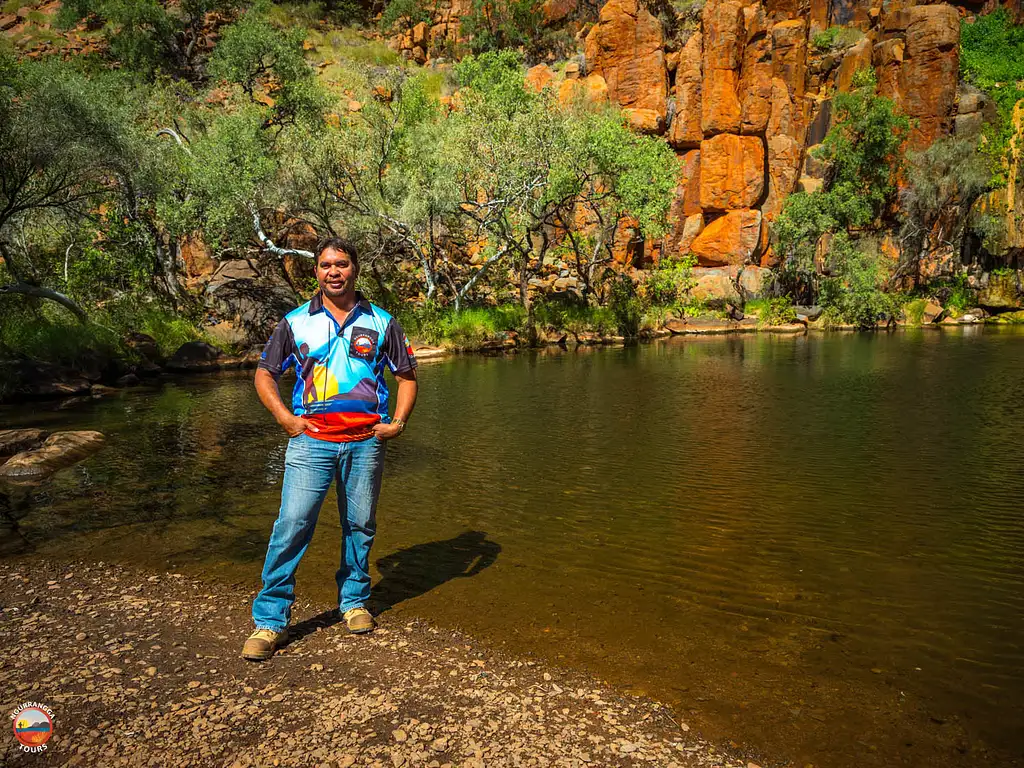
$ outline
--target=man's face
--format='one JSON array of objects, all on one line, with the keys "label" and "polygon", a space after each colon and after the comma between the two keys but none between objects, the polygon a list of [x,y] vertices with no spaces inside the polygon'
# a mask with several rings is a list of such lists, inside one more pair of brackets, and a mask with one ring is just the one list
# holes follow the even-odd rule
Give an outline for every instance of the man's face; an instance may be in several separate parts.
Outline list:
[{"label": "man's face", "polygon": [[329,248],[323,251],[318,258],[316,269],[316,276],[320,288],[326,296],[332,299],[338,299],[348,293],[354,292],[358,269],[346,252]]}]

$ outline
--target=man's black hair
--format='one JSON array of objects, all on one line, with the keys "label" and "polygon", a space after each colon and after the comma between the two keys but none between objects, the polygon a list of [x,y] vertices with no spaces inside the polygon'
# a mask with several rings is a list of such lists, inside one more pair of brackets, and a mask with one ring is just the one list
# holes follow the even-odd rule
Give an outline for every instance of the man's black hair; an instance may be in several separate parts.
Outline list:
[{"label": "man's black hair", "polygon": [[350,257],[353,264],[358,268],[359,264],[359,258],[358,253],[354,245],[349,241],[343,238],[335,236],[330,236],[320,241],[316,248],[317,262],[325,250],[330,249],[343,252]]}]

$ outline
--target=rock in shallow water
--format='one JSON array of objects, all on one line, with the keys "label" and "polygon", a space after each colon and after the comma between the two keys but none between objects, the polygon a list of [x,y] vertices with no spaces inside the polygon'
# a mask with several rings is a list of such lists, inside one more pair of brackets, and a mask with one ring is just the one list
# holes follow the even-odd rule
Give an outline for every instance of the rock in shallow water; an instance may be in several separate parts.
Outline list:
[{"label": "rock in shallow water", "polygon": [[98,451],[104,443],[104,436],[98,431],[76,431],[74,432],[61,432],[51,435],[40,447],[17,454],[0,467],[0,480],[16,484],[36,483],[48,477],[55,472],[78,462]]},{"label": "rock in shallow water", "polygon": [[0,431],[0,457],[13,455],[40,446],[50,433],[39,429],[7,429]]}]

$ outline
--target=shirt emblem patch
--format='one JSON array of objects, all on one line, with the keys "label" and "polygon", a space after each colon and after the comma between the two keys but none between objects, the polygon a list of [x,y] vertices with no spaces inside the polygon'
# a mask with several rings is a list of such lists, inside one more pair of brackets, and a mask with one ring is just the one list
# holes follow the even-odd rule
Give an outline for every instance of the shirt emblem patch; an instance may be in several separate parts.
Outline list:
[{"label": "shirt emblem patch", "polygon": [[376,355],[377,346],[379,338],[379,333],[373,329],[355,328],[352,332],[349,350],[349,356],[371,361]]}]

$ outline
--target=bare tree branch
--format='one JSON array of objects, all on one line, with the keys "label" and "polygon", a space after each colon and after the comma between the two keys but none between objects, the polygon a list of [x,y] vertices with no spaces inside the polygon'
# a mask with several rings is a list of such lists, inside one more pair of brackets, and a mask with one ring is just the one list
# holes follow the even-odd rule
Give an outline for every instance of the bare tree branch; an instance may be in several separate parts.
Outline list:
[{"label": "bare tree branch", "polygon": [[19,282],[0,286],[0,294],[10,293],[28,295],[52,300],[60,304],[73,313],[82,324],[88,324],[88,319],[84,311],[75,302],[65,295],[51,289]]},{"label": "bare tree branch", "polygon": [[249,208],[252,218],[254,232],[261,245],[268,251],[276,256],[281,257],[288,255],[292,255],[315,259],[316,255],[312,252],[300,249],[294,249],[282,248],[274,244],[272,240],[265,234],[262,227],[259,212],[255,205],[250,205]]},{"label": "bare tree branch", "polygon": [[191,154],[191,151],[180,133],[174,129],[170,128],[163,128],[156,131],[156,136],[166,135],[172,137],[182,149],[184,149]]}]

